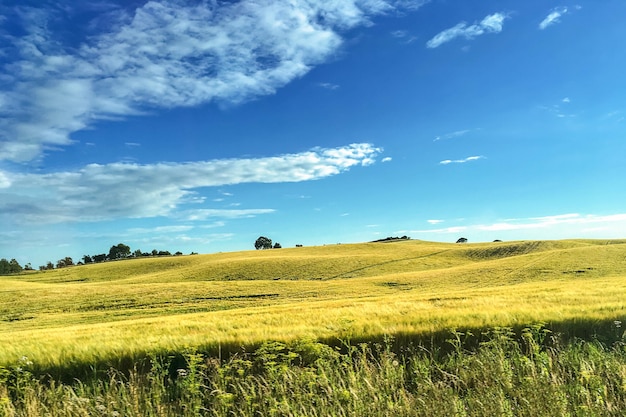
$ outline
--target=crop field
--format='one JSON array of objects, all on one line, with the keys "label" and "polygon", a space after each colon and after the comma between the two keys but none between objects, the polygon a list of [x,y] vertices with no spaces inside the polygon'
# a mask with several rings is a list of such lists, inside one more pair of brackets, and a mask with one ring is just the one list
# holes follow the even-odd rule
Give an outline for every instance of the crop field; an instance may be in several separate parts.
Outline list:
[{"label": "crop field", "polygon": [[481,329],[499,326],[517,327],[542,322],[590,332],[589,324],[611,323],[626,318],[626,241],[571,240],[503,242],[476,244],[452,244],[417,241],[399,241],[144,259],[134,259],[0,277],[0,365],[8,365],[25,355],[42,369],[94,363],[113,363],[119,358],[140,358],[152,352],[176,352],[188,347],[210,352],[257,346],[266,340],[285,341],[306,338],[316,340],[368,340],[390,335],[398,337],[419,337],[450,329]]},{"label": "crop field", "polygon": [[626,340],[621,323],[626,321],[626,240],[531,241],[455,244],[403,240],[385,242],[126,260],[0,277],[0,416],[193,416],[204,415],[471,416],[501,415],[556,416],[621,416],[626,408]]}]

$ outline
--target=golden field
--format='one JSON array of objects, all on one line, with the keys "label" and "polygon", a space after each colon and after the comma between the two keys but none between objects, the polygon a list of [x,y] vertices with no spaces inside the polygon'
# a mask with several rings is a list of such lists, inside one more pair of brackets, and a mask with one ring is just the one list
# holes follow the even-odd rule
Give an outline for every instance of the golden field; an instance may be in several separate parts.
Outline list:
[{"label": "golden field", "polygon": [[626,320],[626,240],[579,240],[502,242],[471,244],[451,244],[411,240],[374,243],[350,244],[160,258],[133,259],[0,277],[0,366],[13,363],[24,355],[42,368],[111,361],[121,357],[138,358],[150,352],[180,351],[189,348],[218,351],[220,346],[253,346],[267,340],[290,340],[298,338],[363,340],[388,335],[426,335],[447,329],[480,328],[583,321],[609,322]]}]

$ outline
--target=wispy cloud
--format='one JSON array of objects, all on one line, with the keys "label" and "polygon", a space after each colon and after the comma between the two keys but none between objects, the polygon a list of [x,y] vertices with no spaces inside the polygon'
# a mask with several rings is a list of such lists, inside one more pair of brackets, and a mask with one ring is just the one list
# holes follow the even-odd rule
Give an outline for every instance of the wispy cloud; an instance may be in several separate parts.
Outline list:
[{"label": "wispy cloud", "polygon": [[96,164],[88,165],[79,170],[41,174],[16,174],[0,171],[0,221],[32,224],[91,221],[124,218],[136,218],[161,216],[197,218],[218,217],[238,217],[272,212],[267,208],[254,211],[238,210],[216,210],[194,207],[195,212],[185,212],[190,205],[195,206],[204,203],[204,198],[198,196],[196,189],[246,183],[272,183],[316,180],[341,173],[355,166],[371,165],[382,150],[369,144],[361,143],[337,148],[317,148],[306,152],[262,158],[217,160],[186,163],[164,163],[149,165],[142,165],[130,163]]},{"label": "wispy cloud", "polygon": [[385,157],[380,161],[384,163],[392,161],[392,158],[390,157]]},{"label": "wispy cloud", "polygon": [[405,30],[397,30],[391,32],[391,36],[402,41],[402,43],[407,44],[413,43],[413,42],[417,40],[417,37],[413,35],[409,32]]},{"label": "wispy cloud", "polygon": [[466,22],[462,22],[452,27],[441,32],[436,35],[425,44],[429,48],[436,48],[459,37],[471,40],[478,36],[488,33],[497,33],[502,32],[504,21],[508,16],[503,13],[495,13],[487,16],[481,21],[468,26]]},{"label": "wispy cloud", "polygon": [[539,29],[543,30],[552,25],[560,22],[560,18],[568,12],[568,7],[559,7],[554,9],[547,15],[545,19],[541,21],[539,25]]},{"label": "wispy cloud", "polygon": [[443,135],[438,136],[437,135],[433,141],[437,141],[450,139],[459,137],[463,136],[472,131],[472,129],[463,129],[465,130],[460,130],[448,133]]},{"label": "wispy cloud", "polygon": [[559,118],[571,118],[576,117],[576,114],[566,112],[566,108],[569,109],[572,101],[569,97],[565,97],[558,102],[560,103],[549,105],[542,105],[538,108],[546,112],[554,115]]},{"label": "wispy cloud", "polygon": [[471,156],[466,158],[457,160],[443,160],[439,162],[439,163],[443,165],[454,164],[458,164],[465,163],[482,159],[486,159],[485,158],[484,156]]},{"label": "wispy cloud", "polygon": [[445,228],[406,231],[415,234],[453,234],[462,233],[490,236],[496,232],[500,235],[509,233],[517,239],[524,238],[536,239],[547,238],[601,237],[599,238],[623,237],[626,232],[626,213],[604,215],[571,213],[557,215],[512,219],[508,219],[491,223],[469,224],[457,225]]},{"label": "wispy cloud", "polygon": [[277,210],[271,209],[198,209],[194,210],[186,210],[177,214],[178,217],[184,220],[193,221],[203,221],[212,218],[232,219],[241,218],[247,218],[254,217],[258,215],[274,213]]},{"label": "wispy cloud", "polygon": [[325,89],[331,90],[335,90],[339,88],[340,86],[336,84],[325,82],[324,82],[317,84],[321,87]]},{"label": "wispy cloud", "polygon": [[208,102],[237,103],[274,92],[332,56],[342,44],[341,31],[368,23],[372,16],[403,8],[416,8],[424,2],[366,1],[357,0],[316,2],[296,2],[285,0],[245,0],[238,2],[206,2],[150,1],[133,10],[116,10],[106,25],[99,25],[107,31],[85,37],[78,45],[67,45],[45,24],[54,14],[45,1],[39,8],[21,8],[26,12],[16,15],[15,25],[21,25],[26,34],[18,37],[7,36],[6,42],[15,46],[12,55],[14,59],[0,68],[0,103],[12,103],[0,106],[0,160],[27,161],[40,157],[43,151],[69,145],[73,133],[93,126],[96,121],[143,114],[159,109],[192,106]]}]

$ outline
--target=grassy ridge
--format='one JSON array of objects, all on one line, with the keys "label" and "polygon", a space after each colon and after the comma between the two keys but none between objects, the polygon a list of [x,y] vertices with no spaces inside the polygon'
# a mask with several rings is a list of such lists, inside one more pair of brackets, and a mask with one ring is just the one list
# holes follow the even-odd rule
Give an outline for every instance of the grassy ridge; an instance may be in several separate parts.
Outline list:
[{"label": "grassy ridge", "polygon": [[304,337],[319,339],[336,337],[358,339],[374,338],[386,334],[428,334],[450,328],[476,328],[525,325],[538,322],[612,321],[626,319],[626,241],[574,241],[511,242],[461,245],[414,241],[330,246],[120,261],[0,278],[0,365],[12,363],[25,354],[42,368],[111,360],[122,357],[140,357],[151,351],[179,351],[186,346],[213,349],[223,346],[257,345],[265,340],[291,340]]}]

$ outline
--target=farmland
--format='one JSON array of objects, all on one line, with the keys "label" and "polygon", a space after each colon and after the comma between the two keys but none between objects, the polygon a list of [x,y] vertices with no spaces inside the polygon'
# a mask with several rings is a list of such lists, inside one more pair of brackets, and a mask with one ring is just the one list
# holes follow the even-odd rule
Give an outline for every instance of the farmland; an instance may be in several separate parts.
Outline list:
[{"label": "farmland", "polygon": [[290,344],[303,340],[338,345],[390,339],[395,347],[430,340],[453,329],[478,334],[497,328],[521,329],[541,323],[556,332],[581,337],[621,338],[621,323],[626,317],[626,240],[519,241],[472,244],[450,244],[408,240],[379,243],[349,244],[150,259],[135,259],[0,277],[0,365],[10,369],[26,356],[34,373],[61,375],[88,369],[118,368],[152,357],[193,351],[215,356],[244,350],[252,351],[268,341]]},{"label": "farmland", "polygon": [[387,334],[425,334],[452,328],[478,328],[525,325],[537,322],[612,321],[625,317],[626,273],[626,241],[565,241],[509,242],[461,245],[415,241],[341,245],[110,262],[0,278],[0,334],[5,342],[0,345],[0,364],[8,364],[25,355],[43,367],[71,362],[89,362],[126,355],[133,356],[156,350],[176,351],[185,346],[213,349],[223,346],[255,345],[266,340],[291,340],[304,337],[317,339],[340,338],[366,339]]}]

